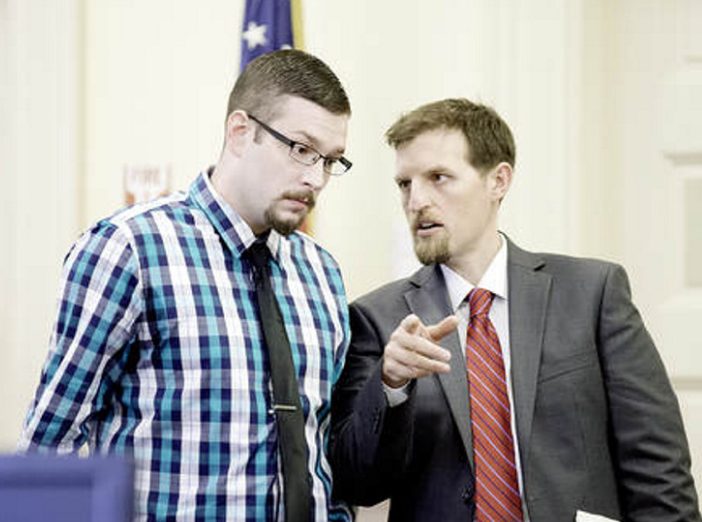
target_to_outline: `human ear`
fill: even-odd
[[[226,122],[225,139],[225,148],[231,153],[236,156],[241,156],[247,145],[253,138],[253,132],[252,121],[244,111],[240,110],[236,110],[229,114]]]
[[[513,176],[513,170],[510,164],[506,162],[500,162],[490,173],[490,190],[495,200],[500,201],[505,197],[511,185]]]

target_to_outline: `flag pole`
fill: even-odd
[[[293,46],[295,49],[304,50],[304,29],[302,19],[302,0],[291,0],[291,15],[293,34]]]

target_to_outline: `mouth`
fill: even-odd
[[[421,237],[429,237],[436,233],[444,228],[443,224],[437,221],[430,219],[423,218],[416,220],[413,224],[413,230],[416,236]]]
[[[313,193],[284,193],[281,199],[284,201],[288,202],[297,209],[304,210],[302,209],[311,210],[315,205],[315,197]]]

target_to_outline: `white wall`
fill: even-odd
[[[309,0],[306,21],[308,48],[328,59],[346,82],[354,108],[348,152],[356,164],[347,177],[332,181],[323,198],[316,234],[339,259],[345,272],[350,296],[356,296],[402,272],[392,266],[400,255],[412,256],[395,186],[392,181],[393,155],[383,140],[383,133],[398,116],[420,104],[446,97],[467,97],[493,105],[511,125],[518,141],[517,177],[505,204],[503,225],[512,237],[528,246],[558,250],[574,250],[577,240],[571,232],[575,202],[573,157],[577,128],[572,125],[577,66],[570,59],[577,51],[577,2],[568,3],[540,0],[517,2],[487,0],[430,2],[395,0],[380,2],[331,2]],[[412,258],[402,266],[415,266]]]
[[[2,357],[0,364],[0,385],[3,392],[0,401],[0,449],[13,447],[44,358],[54,310],[61,261],[76,232],[80,201],[78,140],[80,133],[80,57],[77,51],[80,34],[78,1],[46,2],[0,1],[0,46],[2,55],[0,113],[2,136],[1,142],[0,239],[2,246],[0,262],[0,342]]]
[[[393,156],[383,141],[383,132],[402,112],[427,101],[450,96],[466,96],[494,105],[512,125],[519,143],[517,181],[505,207],[505,227],[517,241],[553,250],[574,250],[576,241],[569,231],[573,219],[572,186],[577,170],[571,166],[577,128],[569,111],[577,85],[571,58],[578,41],[572,26],[578,1],[565,4],[551,0],[535,0],[512,7],[512,2],[483,0],[431,2],[405,0],[342,2],[309,0],[304,3],[306,48],[328,61],[342,78],[350,95],[354,112],[349,137],[349,155],[356,164],[347,177],[332,180],[321,200],[316,222],[316,236],[335,253],[345,271],[350,297],[355,297],[398,273],[396,252],[387,245],[399,245],[403,254],[410,254],[392,176]],[[241,6],[236,2],[209,2],[206,10],[193,4],[153,0],[149,2],[86,2],[85,91],[85,225],[121,205],[122,171],[125,164],[172,165],[175,188],[184,189],[196,172],[215,160],[220,148],[223,108],[236,72],[239,49],[236,32],[241,20]],[[358,257],[359,249],[377,253]],[[541,204],[532,205],[535,193]],[[406,265],[415,266],[411,255]]]
[[[101,1],[85,2],[85,45],[83,49],[85,64],[85,208],[84,225],[123,205],[123,188],[122,173],[125,165],[169,165],[173,173],[172,189],[185,190],[197,173],[215,162],[221,148],[228,93],[238,73],[239,53],[239,30],[243,13],[243,2],[227,0],[209,0],[205,2],[174,2],[167,0],[133,1]]]
[[[641,166],[640,151],[656,143],[655,122],[637,119],[637,112],[668,65],[667,45],[676,37],[669,5],[690,5],[698,0],[569,0],[433,0],[357,0],[353,1],[303,0],[307,49],[325,58],[346,84],[353,107],[348,153],[355,166],[347,176],[332,181],[322,197],[316,217],[316,237],[336,255],[344,270],[349,294],[353,298],[414,266],[392,176],[393,154],[383,143],[383,131],[403,112],[425,102],[448,96],[465,96],[492,104],[513,127],[518,145],[516,182],[504,205],[502,228],[526,248],[602,256],[625,262],[643,311],[652,311],[657,282],[655,267],[641,265],[642,245],[655,216],[631,215],[651,193],[642,191],[629,165]],[[172,2],[167,0],[0,0],[0,173],[4,189],[0,191],[0,342],[3,347],[0,380],[6,390],[0,403],[0,448],[12,448],[45,353],[61,259],[79,229],[122,205],[122,167],[143,164],[169,165],[174,175],[172,189],[184,189],[199,170],[214,162],[220,150],[226,99],[238,69],[239,38],[243,1]],[[690,390],[683,402],[691,433],[702,434],[700,424],[691,424],[700,393]],[[700,380],[698,370],[679,382],[697,391]],[[683,366],[701,368],[699,350]],[[647,47],[655,35],[658,51],[647,57]],[[695,446],[698,484],[702,448]],[[688,346],[700,343],[690,336]]]

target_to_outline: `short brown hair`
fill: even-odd
[[[280,50],[262,55],[250,62],[238,78],[229,96],[226,118],[235,110],[243,110],[260,118],[269,118],[273,116],[277,102],[281,96],[286,95],[301,97],[314,103],[335,114],[351,114],[350,104],[345,91],[338,78],[328,66],[319,58],[299,50]]]
[[[468,145],[468,163],[483,173],[502,162],[507,162],[514,168],[516,156],[516,150],[513,136],[508,126],[492,108],[481,104],[476,104],[464,98],[447,99],[423,105],[399,118],[386,132],[386,138],[389,145],[395,148],[412,140],[422,133],[440,128],[455,129],[461,131],[465,137]]]

